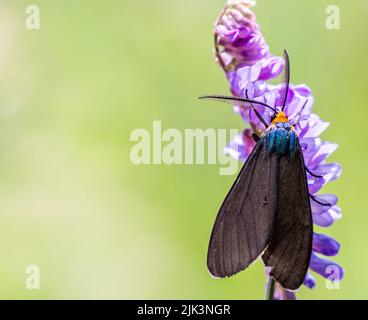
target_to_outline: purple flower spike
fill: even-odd
[[[225,72],[233,71],[240,67],[253,65],[260,61],[262,62],[261,75],[260,80],[268,80],[277,77],[281,72],[283,68],[283,60],[278,57],[274,57],[270,54],[268,46],[259,29],[255,15],[250,9],[255,5],[255,1],[245,0],[229,0],[219,18],[215,26],[214,32],[216,36],[217,48],[217,60],[224,69]]]
[[[267,83],[267,80],[273,79],[280,75],[284,67],[283,58],[272,55],[256,21],[256,16],[250,9],[255,5],[255,1],[247,0],[228,0],[226,5],[215,26],[216,48],[216,59],[224,70],[229,81],[231,92],[234,96],[247,98],[262,102],[274,107],[282,106],[285,86]],[[326,159],[337,149],[337,144],[323,141],[319,137],[328,127],[329,123],[323,120],[316,114],[312,112],[314,101],[311,89],[304,84],[295,85],[291,83],[284,111],[297,133],[302,150],[307,171],[307,178],[313,221],[318,226],[327,227],[333,224],[336,220],[341,218],[341,209],[337,206],[338,198],[332,194],[316,195],[328,182],[336,180],[341,174],[341,165],[334,163],[327,163]],[[310,269],[326,278],[333,280],[342,280],[344,269],[336,263],[319,257],[316,253],[328,256],[336,256],[341,246],[334,238],[314,232]],[[266,129],[250,106],[241,108],[235,106],[235,110],[250,128],[245,130],[226,147],[225,152],[240,160],[245,161],[252,151],[255,145],[252,134],[260,135]],[[276,282],[274,299],[295,299],[295,294],[283,288]],[[266,123],[270,123],[271,115],[269,110],[261,106],[257,106],[257,112],[265,119]],[[304,285],[310,288],[314,288],[316,283],[314,277],[308,272],[305,278]]]

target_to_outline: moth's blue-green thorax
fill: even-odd
[[[289,155],[292,157],[295,151],[297,142],[297,134],[292,126],[289,122],[286,116],[283,112],[279,112],[273,121],[270,127],[265,133],[262,138],[262,142],[269,152],[274,152],[282,156]]]

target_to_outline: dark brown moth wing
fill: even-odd
[[[224,201],[220,209],[215,222],[210,240],[207,259],[207,263],[209,271],[214,277],[223,277],[230,276],[244,269],[260,255],[265,249],[270,240],[274,223],[277,201],[277,190],[278,156],[274,154],[269,154],[263,146],[262,140],[259,140],[252,153],[244,165],[232,187]]]
[[[286,289],[295,290],[303,283],[309,264],[312,246],[313,228],[312,218],[303,155],[298,142],[295,153],[292,159],[288,156],[280,157],[279,168],[278,201],[276,216],[276,222],[272,239],[270,243],[262,257],[267,267],[272,267],[270,275]]]

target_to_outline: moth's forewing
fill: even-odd
[[[265,249],[270,240],[273,227],[277,202],[278,174],[278,157],[274,154],[269,154],[263,144],[262,140],[259,140],[252,153],[244,165],[221,207],[215,221],[209,245],[207,263],[209,271],[214,277],[223,277],[230,276],[244,269],[258,257]]]
[[[303,283],[310,261],[312,247],[313,229],[312,217],[303,154],[298,142],[293,157],[281,157],[279,163],[278,196],[278,200],[275,223],[272,239],[270,243],[262,257],[266,265],[272,268],[270,275],[285,288],[292,290],[296,289]]]

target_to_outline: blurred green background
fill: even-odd
[[[223,280],[210,278],[206,268],[206,256],[209,237],[217,210],[235,177],[218,175],[219,165],[134,165],[130,162],[131,132],[137,128],[152,129],[152,120],[161,120],[163,128],[234,128],[243,129],[243,122],[230,108],[197,102],[196,96],[208,93],[229,93],[225,77],[212,58],[212,26],[225,0],[93,1],[31,1],[41,9],[41,29],[33,32],[25,28],[25,9],[28,1],[2,0],[0,6],[0,298],[38,298],[211,299],[264,299],[264,269],[260,261],[235,277]],[[330,31],[325,28],[326,8],[330,1],[262,0],[255,8],[258,21],[273,53],[280,54],[287,47],[292,60],[292,82],[309,84],[316,98],[314,111],[332,124],[322,138],[339,143],[340,147],[330,160],[343,164],[342,178],[328,186],[322,192],[338,194],[344,217],[325,231],[339,240],[342,246],[341,253],[336,259],[347,271],[339,290],[327,290],[324,279],[318,278],[318,287],[313,290],[302,288],[298,293],[299,299],[368,299],[368,259],[366,255],[368,215],[366,200],[368,172],[365,168],[368,159],[366,126],[368,1],[332,1],[341,9],[341,30]],[[39,266],[41,273],[41,290],[27,290],[25,268],[33,264]]]

